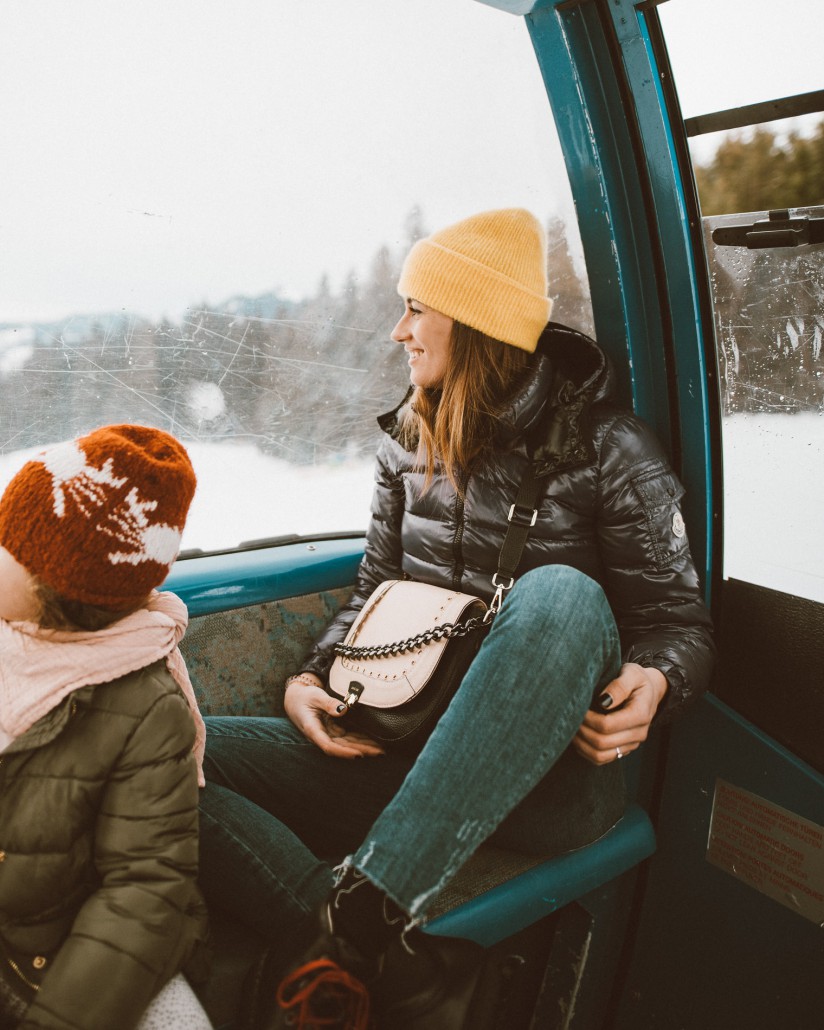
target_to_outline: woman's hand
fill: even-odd
[[[668,689],[667,680],[660,670],[629,663],[622,666],[619,676],[607,685],[601,695],[602,700],[608,694],[613,702],[602,711],[589,711],[572,743],[577,752],[595,765],[607,764],[637,749],[647,738],[651,722]]]
[[[284,698],[284,705],[287,716],[306,737],[328,755],[343,758],[353,758],[384,755],[384,751],[376,743],[365,736],[348,730],[337,721],[340,717],[336,710],[340,702],[324,690],[319,679],[304,672],[299,679],[288,684]]]

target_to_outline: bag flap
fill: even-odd
[[[350,629],[345,641],[349,645],[363,647],[389,644],[406,640],[446,623],[456,623],[473,607],[478,610],[472,614],[482,615],[487,606],[475,596],[412,581],[394,581],[383,582],[369,598]],[[350,680],[356,680],[365,687],[359,702],[379,708],[391,708],[410,700],[422,689],[431,677],[448,642],[446,637],[398,655],[364,659],[337,656],[330,671],[329,686],[333,693],[342,697],[346,695]]]

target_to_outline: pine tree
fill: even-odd
[[[779,208],[824,205],[824,120],[813,136],[804,138],[792,132],[783,143],[769,130],[758,128],[748,135],[733,133],[719,147],[709,164],[696,165],[695,170],[701,208],[704,215],[769,210]]]
[[[548,275],[549,295],[553,299],[552,320],[563,323],[589,335],[595,330],[587,281],[582,279],[575,267],[569,247],[566,224],[558,215],[550,218],[546,226],[548,249]]]

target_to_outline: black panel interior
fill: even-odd
[[[726,580],[722,585],[719,605],[715,606],[719,659],[715,688],[718,697],[820,772],[824,772],[824,604],[735,580]]]

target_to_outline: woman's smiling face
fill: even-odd
[[[409,357],[410,380],[413,385],[424,388],[437,388],[443,383],[450,348],[453,319],[411,298],[406,298],[405,311],[391,333],[391,340],[403,345]]]

